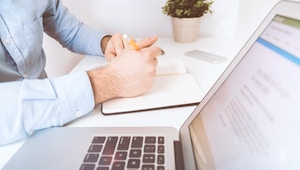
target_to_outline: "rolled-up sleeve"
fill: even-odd
[[[0,118],[0,145],[12,142],[23,138],[29,135],[36,130],[54,126],[60,126],[77,118],[88,113],[93,109],[95,104],[91,85],[86,72],[80,72],[53,79],[33,80],[27,80],[15,82],[3,83],[0,84],[0,92],[1,96],[6,96],[0,98],[0,102],[6,105],[1,105]]]

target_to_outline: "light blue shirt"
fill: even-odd
[[[44,32],[58,41],[62,46],[67,48],[74,52],[78,53],[96,55],[103,55],[100,48],[100,41],[105,36],[104,32],[98,31],[90,28],[79,21],[72,15],[68,11],[59,0],[1,0],[0,5],[0,107],[0,145],[12,142],[26,137],[36,130],[56,126],[61,126],[87,113],[92,110],[95,104],[92,90],[90,82],[86,72],[81,72],[52,79],[48,79],[44,70],[46,59],[42,46]]]

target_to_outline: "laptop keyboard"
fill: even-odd
[[[139,136],[124,136],[120,137],[116,136],[95,136],[89,148],[81,166],[79,170],[118,170],[131,169],[154,170],[165,170],[165,158],[164,154],[165,150],[165,138],[162,136],[151,136],[147,137]]]

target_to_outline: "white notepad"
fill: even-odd
[[[159,60],[157,68],[157,75],[152,86],[149,91],[139,96],[130,98],[119,98],[113,99],[103,103],[101,108],[103,114],[114,114],[125,113],[150,110],[185,106],[192,105],[196,105],[201,101],[205,94],[203,90],[199,86],[193,76],[187,72],[184,64],[181,60],[177,59],[171,60]]]

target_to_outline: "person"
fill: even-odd
[[[1,105],[0,118],[0,145],[7,144],[27,137],[37,130],[55,126],[60,126],[90,112],[98,104],[111,99],[119,97],[130,97],[139,95],[147,91],[150,87],[154,79],[157,62],[156,57],[160,55],[161,51],[159,47],[152,45],[159,39],[156,35],[136,41],[141,50],[135,50],[123,39],[121,34],[117,33],[112,36],[106,35],[103,31],[94,29],[84,24],[74,17],[62,3],[60,0],[45,0],[41,1],[31,0],[0,0],[0,7],[0,101]],[[110,63],[106,66],[84,72],[74,73],[55,78],[50,79],[44,70],[46,61],[45,54],[42,48],[43,32],[54,38],[64,47],[77,53],[104,56]]]

